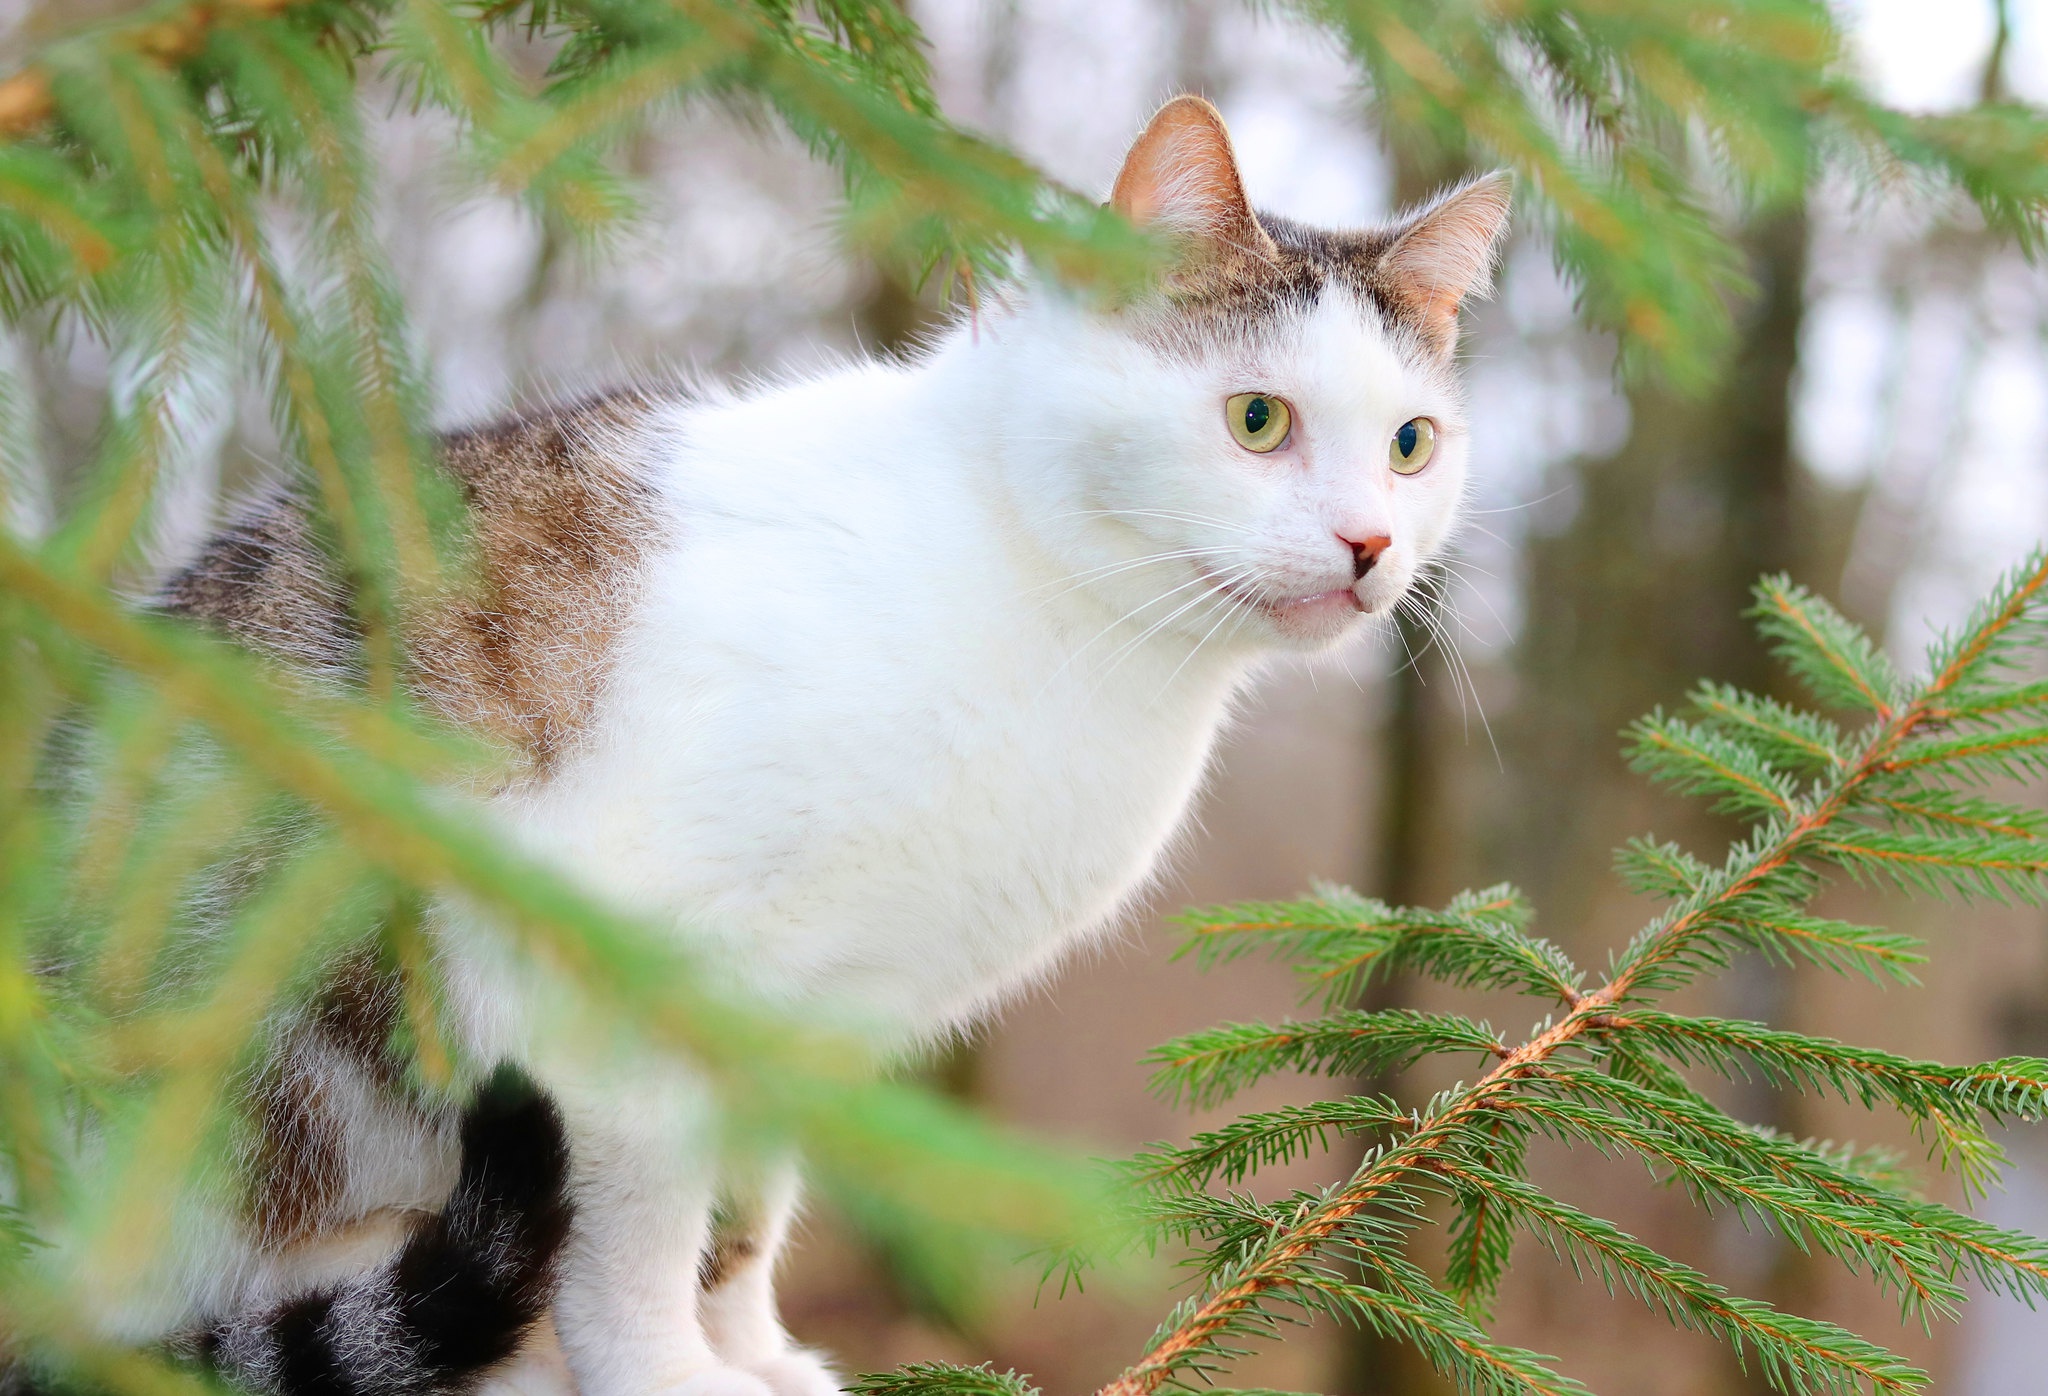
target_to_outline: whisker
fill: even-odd
[[[1504,638],[1511,635],[1511,629],[1482,589],[1468,584],[1465,590],[1479,600]],[[1488,644],[1475,630],[1466,625],[1448,590],[1438,582],[1446,606],[1468,636],[1477,643]],[[1472,566],[1467,562],[1457,559],[1443,558],[1432,560],[1432,565],[1448,572],[1452,569]],[[1475,568],[1490,577],[1494,575]]]
[[[1385,629],[1393,635],[1407,656],[1406,662],[1395,670],[1390,678],[1398,678],[1402,673],[1412,671],[1420,684],[1427,688],[1427,678],[1420,665],[1420,658],[1428,653],[1428,645],[1419,655],[1409,643],[1406,631],[1400,624],[1398,615],[1408,599],[1405,595],[1397,604],[1394,612],[1385,616]]]
[[[1191,587],[1204,585],[1208,579],[1202,575],[1198,575],[1145,602],[1130,611],[1116,617],[1099,630],[1080,646],[1074,649],[1048,677],[1039,691],[1039,697],[1071,666],[1105,636],[1122,625],[1132,622],[1146,611]],[[1165,618],[1170,621],[1173,615],[1180,614],[1178,610]]]
[[[1202,649],[1226,621],[1234,621],[1240,625],[1245,617],[1251,613],[1251,607],[1236,597],[1218,587],[1218,595],[1226,604],[1223,613],[1170,674],[1159,690],[1161,695]]]
[[[1469,571],[1496,581],[1500,580],[1498,575],[1490,569],[1481,566],[1468,558],[1447,558],[1433,559],[1429,565],[1447,571],[1456,571],[1460,576]]]
[[[1106,680],[1117,668],[1147,640],[1166,625],[1200,604],[1220,599],[1228,603],[1234,601],[1229,592],[1230,588],[1249,578],[1256,569],[1248,564],[1210,584],[1206,591],[1154,623],[1138,636],[1126,642],[1111,654],[1109,667],[1103,671],[1102,679]]]
[[[1240,568],[1236,572],[1208,585],[1204,591],[1149,626],[1137,636],[1126,641],[1110,654],[1110,667],[1103,672],[1105,678],[1148,639],[1180,616],[1197,606],[1220,597],[1228,598],[1227,588],[1249,576],[1250,568]]]
[[[1069,511],[1052,517],[1058,519],[1084,517],[1138,518],[1143,517],[1158,518],[1172,521],[1202,523],[1227,528],[1240,533],[1250,533],[1250,528],[1241,522],[1186,511],[1151,509],[1124,509],[1106,508]]]
[[[1467,509],[1462,511],[1462,516],[1466,518],[1512,513],[1535,507],[1569,492],[1572,486],[1563,486],[1538,498],[1498,508],[1480,510],[1476,509]]]
[[[1053,586],[1064,586],[1064,589],[1047,600],[1054,599],[1092,580],[1096,580],[1156,563],[1212,555],[1221,556],[1233,553],[1234,549],[1226,547],[1198,547],[1173,550],[1107,564],[1049,582],[1030,589],[1022,594],[1028,596]]]
[[[1445,622],[1446,618],[1470,634],[1449,595],[1439,584],[1435,593],[1438,605],[1427,614],[1427,623],[1452,669],[1454,684],[1458,689],[1465,734],[1468,741],[1470,715],[1465,706],[1465,696],[1470,695],[1472,712],[1476,712],[1498,767],[1504,770],[1504,762],[1469,665],[1456,639]]]
[[[1460,526],[1467,527],[1492,539],[1504,548],[1512,549],[1514,545],[1501,535],[1480,524],[1467,520]]]

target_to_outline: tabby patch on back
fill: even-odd
[[[611,645],[636,593],[636,563],[660,540],[664,522],[650,492],[648,423],[659,395],[645,389],[629,389],[447,435],[441,442],[441,462],[460,487],[470,511],[471,545],[461,592],[415,608],[405,619],[410,684],[445,718],[504,742],[543,768],[587,725],[603,687]],[[307,497],[296,489],[275,490],[238,518],[159,591],[160,608],[210,621],[243,643],[315,672],[346,675],[360,664],[351,599],[313,531]]]

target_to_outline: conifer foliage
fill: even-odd
[[[1324,1013],[1298,1022],[1220,1026],[1166,1043],[1154,1053],[1156,1087],[1171,1098],[1212,1105],[1273,1071],[1352,1079],[1438,1054],[1476,1064],[1478,1074],[1413,1110],[1367,1095],[1253,1114],[1133,1161],[1153,1235],[1194,1245],[1200,1286],[1103,1396],[1134,1396],[1207,1382],[1243,1346],[1308,1311],[1410,1342],[1463,1391],[1523,1395],[1582,1391],[1541,1357],[1488,1339],[1482,1322],[1516,1236],[1530,1236],[1578,1274],[1726,1343],[1780,1390],[1797,1394],[1924,1391],[1926,1375],[1857,1334],[1744,1297],[1529,1182],[1524,1154],[1537,1139],[1638,1159],[1707,1208],[1729,1210],[1870,1278],[1914,1321],[1953,1318],[1969,1283],[2032,1303],[2048,1298],[2048,1244],[1923,1198],[1890,1161],[1741,1122],[1712,1102],[1704,1078],[1743,1077],[1900,1113],[1927,1144],[1931,1159],[1981,1187],[2002,1159],[1988,1128],[2048,1115],[2048,1061],[2020,1057],[1956,1067],[1744,1022],[1672,1013],[1657,1000],[1747,952],[1905,983],[1923,952],[1907,937],[1816,915],[1809,904],[1831,879],[1960,897],[2048,898],[2048,825],[2038,811],[1985,793],[2039,773],[2048,742],[2048,690],[2037,680],[2048,639],[2048,553],[2014,570],[1964,626],[1932,647],[1924,676],[1908,679],[1828,603],[1780,577],[1755,589],[1760,632],[1822,708],[1810,712],[1705,683],[1684,714],[1645,717],[1628,735],[1631,760],[1648,777],[1741,817],[1749,833],[1716,865],[1669,844],[1634,842],[1620,853],[1619,876],[1667,905],[1619,952],[1598,984],[1530,929],[1530,909],[1507,887],[1461,897],[1441,913],[1394,908],[1335,889],[1298,903],[1230,905],[1187,913],[1188,951],[1210,965],[1261,952],[1292,961]],[[1520,1043],[1468,1017],[1345,1008],[1366,980],[1401,969],[1460,987],[1508,987],[1553,1008]],[[1342,1184],[1258,1202],[1237,1187],[1261,1167],[1327,1148],[1348,1135],[1366,1140],[1364,1163]],[[1425,1248],[1443,1253],[1434,1271],[1410,1258]]]
[[[87,458],[46,457],[27,379],[0,354],[0,1348],[105,1388],[170,1392],[194,1380],[154,1355],[107,1348],[88,1316],[144,1299],[178,1226],[172,1199],[234,1185],[241,1100],[267,1023],[302,1002],[337,955],[372,955],[406,986],[397,1034],[426,1093],[453,1082],[422,909],[445,895],[486,906],[579,991],[593,1024],[692,1058],[722,1092],[737,1148],[801,1148],[821,1189],[937,1298],[956,1300],[1001,1259],[1103,1228],[1105,1189],[1085,1168],[872,1071],[847,1045],[713,998],[665,944],[514,854],[444,796],[497,778],[502,757],[429,722],[404,695],[406,617],[466,584],[463,508],[434,461],[430,388],[382,243],[372,105],[417,102],[451,118],[458,180],[511,197],[595,254],[638,206],[617,148],[684,100],[716,100],[774,116],[844,175],[844,231],[854,248],[974,296],[1023,264],[1104,297],[1127,294],[1162,264],[1154,241],[939,112],[918,27],[894,0],[142,0],[36,39],[0,85],[0,312],[11,340],[89,335],[109,366]],[[1685,715],[1648,719],[1631,739],[1645,771],[1749,821],[1753,833],[1719,866],[1649,842],[1626,850],[1622,875],[1670,904],[1593,987],[1502,888],[1413,912],[1340,893],[1192,917],[1198,954],[1286,953],[1301,966],[1324,1014],[1305,1023],[1221,1028],[1164,1049],[1161,1090],[1211,1104],[1278,1068],[1351,1076],[1449,1053],[1489,1065],[1417,1112],[1365,1098],[1253,1115],[1136,1162],[1150,1235],[1196,1245],[1201,1284],[1109,1394],[1199,1382],[1295,1310],[1327,1311],[1411,1341],[1475,1391],[1572,1391],[1536,1357],[1489,1341],[1480,1320],[1514,1234],[1533,1235],[1586,1272],[1734,1345],[1789,1390],[1912,1390],[1918,1377],[1867,1341],[1737,1296],[1528,1184],[1521,1161],[1536,1137],[1637,1155],[1711,1206],[1737,1208],[1874,1277],[1912,1314],[1947,1315],[1969,1279],[2024,1297],[2048,1294],[2040,1246],[1910,1195],[1886,1165],[1740,1125],[1687,1082],[1737,1071],[1906,1113],[1941,1161],[1980,1181],[1998,1166],[1988,1125],[2038,1114],[2045,1071],[2030,1061],[1958,1069],[1658,1008],[1658,996],[1746,951],[1903,981],[1921,952],[1906,938],[1811,912],[1814,890],[1831,874],[1962,896],[2034,896],[2048,827],[1972,782],[2035,775],[2048,745],[2048,687],[2032,678],[2042,567],[2021,572],[1912,682],[1822,603],[1782,582],[1762,589],[1761,622],[1822,713],[1705,686]],[[1889,110],[1856,81],[1835,16],[1820,0],[1301,1],[1271,8],[1329,30],[1355,59],[1388,134],[1510,166],[1588,310],[1643,363],[1696,383],[1712,370],[1741,275],[1710,210],[1728,195],[1782,201],[1827,169],[1964,200],[2022,242],[2039,238],[2048,206],[2048,120],[2015,104],[1932,118]],[[154,505],[191,447],[193,416],[223,383],[255,384],[352,604],[360,665],[316,684],[139,609]],[[1459,1016],[1354,1011],[1357,988],[1393,967],[1552,1004],[1553,1019],[1518,1046]],[[1344,1185],[1270,1205],[1230,1191],[1256,1168],[1351,1135],[1372,1141],[1365,1165]],[[873,1379],[874,1392],[1024,1396],[1015,1374],[925,1366]],[[1409,1261],[1434,1204],[1452,1208],[1444,1265]]]

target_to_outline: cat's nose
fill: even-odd
[[[1352,550],[1354,557],[1354,580],[1362,579],[1372,569],[1381,553],[1391,545],[1391,538],[1383,534],[1374,534],[1361,538],[1353,538],[1341,532],[1337,535],[1339,540]]]

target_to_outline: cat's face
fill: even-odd
[[[1505,179],[1474,181],[1390,229],[1328,234],[1250,212],[1220,123],[1207,105],[1184,97],[1165,108],[1133,149],[1114,201],[1136,221],[1162,223],[1186,237],[1189,258],[1158,295],[1140,306],[1078,316],[1062,339],[1060,425],[1075,447],[1065,466],[1072,522],[1063,530],[1078,574],[1133,620],[1225,647],[1321,648],[1392,609],[1451,536],[1465,494],[1467,430],[1453,359],[1458,304],[1483,287],[1508,210]]]

